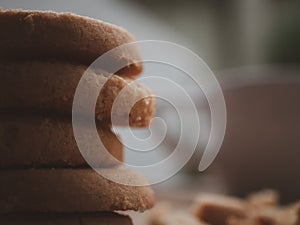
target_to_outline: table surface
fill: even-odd
[[[199,175],[194,175],[181,173],[176,175],[172,178],[162,183],[153,186],[154,194],[155,192],[156,203],[163,202],[167,202],[171,204],[175,209],[181,209],[185,210],[191,207],[196,196],[202,193],[227,193],[226,187],[224,186],[223,182],[216,177],[208,175],[203,176]],[[134,212],[125,213],[129,214],[135,224],[143,225],[147,225],[147,222],[151,214],[151,210],[142,213]]]

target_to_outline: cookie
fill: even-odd
[[[47,214],[43,213],[33,214],[8,214],[0,215],[0,224],[11,225],[108,225],[106,224],[113,225],[131,225],[133,224],[131,220],[128,216],[119,214],[111,212],[98,212],[96,213],[81,213],[59,214]]]
[[[31,169],[25,170],[12,170],[0,171],[0,177],[1,181],[0,190],[0,213],[23,212],[87,212],[124,210],[130,210],[143,211],[152,207],[154,203],[153,193],[150,187],[144,186],[128,186],[113,182],[101,176],[92,169],[41,169],[37,170]],[[135,185],[146,182],[143,176],[135,172],[118,169],[102,169],[101,173],[119,180],[122,182],[130,182],[130,184]]]
[[[77,102],[81,111],[77,113],[87,114],[86,109],[86,104],[93,104],[93,99],[89,96],[99,94],[95,109],[96,118],[101,121],[110,121],[112,112],[112,106],[116,98],[122,89],[121,104],[115,104],[113,112],[115,120],[118,125],[125,125],[125,118],[129,116],[129,125],[135,127],[144,127],[148,126],[154,113],[155,101],[150,90],[139,83],[116,75],[110,76],[106,73],[96,72],[82,65],[75,65],[67,63],[57,62],[28,61],[26,62],[4,62],[0,63],[0,109],[26,110],[37,111],[55,112],[68,115],[71,115],[72,111],[74,95],[81,77],[84,87],[77,95],[79,100]],[[137,102],[131,109],[130,102]],[[99,86],[103,87],[99,93]],[[82,79],[83,73],[85,75]]]
[[[198,220],[200,222],[205,222],[209,224],[228,225],[283,225],[296,225],[298,221],[297,208],[297,203],[292,205],[284,206],[279,205],[279,196],[277,192],[270,190],[264,190],[259,192],[250,194],[246,199],[241,199],[234,197],[210,194],[199,196],[194,205],[194,215]]]
[[[164,202],[159,202],[161,203],[156,204],[154,208],[151,210],[149,218],[149,225],[209,225],[207,224],[199,221],[190,213],[182,210],[174,209],[173,204]]]
[[[79,167],[88,166],[79,149],[75,140],[71,119],[62,118],[54,115],[50,116],[42,115],[11,114],[9,115],[0,115],[0,168],[48,167],[60,168],[71,167]],[[82,132],[87,138],[86,150],[93,166],[98,167],[106,167],[118,165],[123,159],[123,147],[117,136],[113,133],[107,125],[103,124],[98,128],[99,139],[97,140],[89,137],[91,130],[87,125],[81,124]],[[106,149],[96,149],[96,143],[100,139]]]
[[[48,11],[34,11],[12,10],[0,11],[0,56],[1,60],[13,60],[43,59],[41,60],[55,59],[89,65],[96,59],[108,51],[118,46],[135,41],[134,37],[125,30],[117,26],[97,20],[69,13],[59,13]],[[138,74],[142,71],[142,65],[137,61],[140,61],[140,56],[137,49],[125,49],[125,50],[112,56],[110,61],[116,63],[120,62],[125,63],[126,67],[121,70],[118,74],[129,76],[134,76]],[[100,68],[105,69],[110,73],[109,68]]]
[[[209,224],[202,222],[197,221],[197,219],[187,213],[177,212],[173,213],[172,213],[165,215],[163,215],[160,217],[153,218],[151,222],[150,221],[150,225],[209,225]]]
[[[194,213],[195,217],[204,222],[210,224],[227,225],[227,221],[232,217],[239,218],[245,218],[247,210],[247,204],[243,201],[237,198],[213,194],[205,194],[198,197],[194,205]]]

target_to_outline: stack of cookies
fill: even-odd
[[[11,225],[71,225],[132,224],[130,217],[114,212],[130,210],[143,211],[152,207],[154,203],[152,190],[146,186],[135,186],[146,182],[143,176],[134,172],[117,168],[123,161],[123,147],[119,139],[111,130],[111,113],[113,102],[124,87],[129,90],[124,103],[138,96],[140,100],[132,108],[129,115],[129,125],[135,127],[147,127],[154,113],[154,100],[149,90],[140,84],[131,82],[142,70],[141,64],[137,63],[140,59],[136,52],[127,52],[110,59],[117,61],[126,61],[126,67],[118,71],[115,75],[109,76],[96,70],[87,69],[92,62],[106,52],[120,45],[134,41],[133,37],[126,31],[114,25],[68,13],[13,10],[0,11],[0,110],[0,180],[0,224]],[[104,84],[97,100],[95,109],[97,129],[99,136],[108,154],[100,155],[93,164],[104,176],[102,176],[90,167],[79,150],[75,139],[72,124],[72,104],[77,86],[86,71],[95,75],[93,80],[88,81],[92,86],[100,82]],[[116,116],[121,125],[126,112],[120,107]],[[118,179],[120,183],[104,178],[110,176]],[[92,143],[99,140],[90,140],[89,147],[97,146]],[[99,153],[98,149],[89,149],[89,152]],[[124,185],[122,181],[133,185]]]

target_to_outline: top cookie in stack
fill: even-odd
[[[1,108],[27,109],[60,112],[71,112],[74,93],[79,80],[89,65],[100,56],[106,52],[120,45],[133,42],[134,38],[125,30],[114,25],[69,13],[60,14],[52,12],[9,10],[0,13],[0,47],[1,71],[2,75],[1,90]],[[138,63],[141,59],[138,51],[131,50],[113,56],[112,60],[126,62],[127,66],[116,73],[120,76],[113,76],[107,83],[108,87],[102,90],[107,99],[99,97],[96,108],[96,113],[101,120],[110,118],[110,108],[113,100],[121,89],[129,83],[133,77],[137,76],[142,70],[142,65]],[[147,126],[153,114],[153,106],[154,102],[151,97],[137,103],[130,115],[130,126]],[[150,94],[145,87],[136,87],[140,85],[133,85],[132,93],[137,92],[141,96]],[[99,80],[103,83],[108,78],[97,74]],[[18,80],[11,79],[12,76],[17,76]],[[16,88],[11,90],[9,84]]]
[[[62,13],[34,11],[10,10],[1,12],[0,26],[4,28],[1,32],[0,42],[1,52],[0,54],[2,59],[47,59],[54,59],[87,65],[89,65],[98,57],[110,50],[118,46],[135,41],[134,37],[125,30],[117,26],[97,20],[86,17],[75,15],[71,13]],[[120,74],[127,76],[133,77],[139,74],[142,70],[142,66],[139,62],[140,58],[139,52],[123,52],[122,56],[115,56],[115,60],[124,60],[128,63],[128,67],[123,69]]]
[[[0,11],[0,74],[1,78],[0,87],[0,177],[5,184],[0,187],[0,214],[0,218],[7,224],[43,224],[52,221],[71,221],[73,212],[76,223],[81,224],[78,218],[86,218],[88,224],[102,224],[102,221],[110,221],[110,224],[132,224],[127,217],[115,214],[113,210],[138,210],[143,211],[153,206],[153,195],[150,187],[134,187],[115,183],[102,177],[90,168],[77,147],[72,127],[72,106],[77,86],[84,73],[88,73],[92,79],[87,81],[89,91],[93,91],[99,83],[104,84],[96,102],[95,115],[99,137],[102,141],[106,150],[117,160],[113,160],[105,154],[92,164],[101,169],[103,173],[131,180],[133,185],[145,182],[143,177],[132,172],[106,167],[114,167],[123,161],[123,147],[117,136],[111,130],[111,117],[112,105],[122,89],[126,87],[127,91],[122,106],[116,108],[116,117],[119,125],[124,125],[125,117],[128,113],[125,105],[135,99],[141,99],[134,105],[129,114],[129,125],[135,127],[147,127],[153,115],[155,102],[150,90],[138,83],[132,81],[142,70],[141,59],[137,50],[123,52],[110,58],[115,62],[125,62],[127,66],[120,70],[114,75],[107,76],[111,71],[102,71],[107,68],[88,69],[89,65],[101,55],[118,46],[134,41],[133,37],[125,30],[114,25],[69,13],[13,10]],[[90,152],[99,152],[92,140],[86,145]],[[82,125],[88,134],[90,128],[83,123]]]

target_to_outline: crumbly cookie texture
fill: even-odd
[[[114,25],[90,18],[69,13],[59,13],[48,11],[0,10],[0,56],[1,60],[13,60],[44,59],[42,60],[55,59],[89,65],[100,56],[112,49],[121,45],[135,41],[134,37],[124,29]],[[111,55],[110,60],[115,63],[119,63],[125,66],[118,74],[131,77],[139,74],[142,70],[142,66],[139,62],[141,59],[137,48],[122,48],[122,51],[118,51]],[[110,72],[109,67],[103,68]]]
[[[92,169],[27,169],[23,170],[12,170],[0,171],[1,184],[0,189],[0,213],[32,212],[83,212],[112,211],[119,210],[124,211],[128,210],[143,211],[152,207],[154,203],[153,193],[150,187],[146,186],[129,186],[122,184],[113,182],[105,178]],[[100,173],[106,177],[111,177],[115,180],[136,185],[146,182],[143,176],[135,172],[118,169],[102,169]]]
[[[15,213],[11,214],[1,215],[0,220],[0,224],[11,225],[53,225],[51,224],[60,225],[108,225],[106,224],[113,225],[133,225],[131,219],[127,216],[116,213],[110,212],[95,212],[91,213],[71,213],[65,214],[37,213],[29,214]]]
[[[120,76],[108,74],[102,71],[90,69],[86,66],[82,65],[75,65],[67,63],[57,62],[28,61],[26,62],[4,62],[0,63],[0,109],[53,112],[70,115],[72,114],[73,101],[75,93],[77,97],[76,106],[79,114],[96,114],[97,120],[104,122],[110,123],[113,114],[114,124],[137,127],[147,127],[152,119],[155,108],[155,100],[151,91],[141,84],[130,79],[124,79]],[[89,112],[86,106],[95,104],[96,101],[95,111]],[[80,82],[82,88],[77,88]],[[117,103],[114,102],[118,99]]]
[[[21,114],[14,114],[10,113],[9,115],[4,114],[0,114],[0,168],[19,168],[32,167],[36,168],[43,167],[53,167],[57,168],[74,167],[84,167],[88,166],[86,159],[88,158],[91,165],[100,168],[119,165],[123,160],[123,146],[117,136],[113,133],[108,125],[102,124],[97,127],[98,136],[93,135],[91,128],[83,123],[78,125],[82,137],[87,139],[81,142],[86,144],[80,148],[85,151],[81,153],[75,139],[71,119],[63,118],[56,116],[33,114],[27,115]],[[103,146],[98,145],[98,140],[101,140]]]
[[[179,210],[175,210],[168,204],[159,204],[152,210],[149,222],[150,225],[183,225],[187,224],[204,225],[300,225],[300,202],[287,206],[280,206],[278,203],[279,194],[271,190],[263,190],[263,191],[251,194],[245,199],[236,198],[234,197],[216,194],[201,194],[195,201],[190,211]]]

